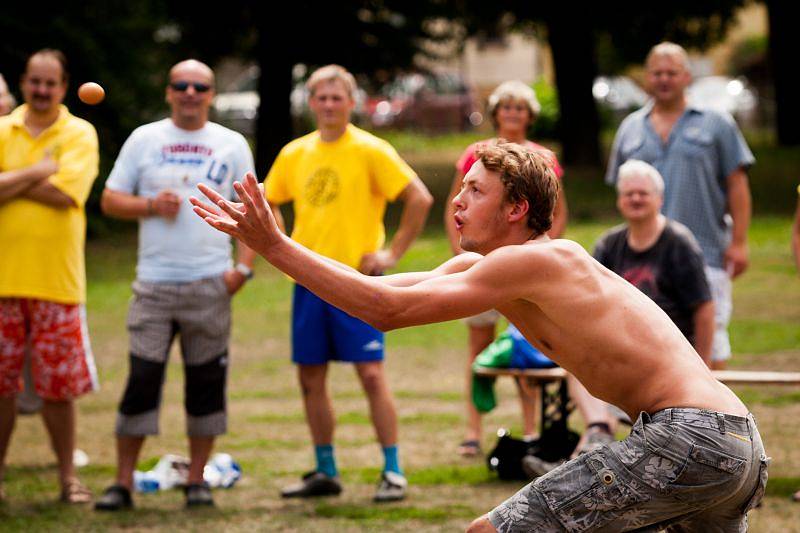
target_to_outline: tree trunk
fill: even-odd
[[[568,165],[584,165],[601,166],[599,142],[599,118],[592,92],[593,82],[597,72],[595,53],[595,34],[590,20],[586,17],[566,12],[562,8],[554,7],[545,16],[548,32],[548,39],[552,52],[560,110],[559,134],[563,145],[562,161]]]
[[[256,12],[257,35],[256,58],[260,68],[258,91],[260,99],[256,129],[256,155],[255,162],[259,178],[265,177],[274,160],[283,146],[293,138],[290,97],[293,86],[292,70],[295,63],[295,56],[292,52],[291,39],[285,21],[292,20],[292,7],[285,2],[280,2],[273,4],[259,3]]]
[[[798,7],[796,3],[783,0],[767,0],[769,27],[769,60],[774,86],[776,127],[778,144],[782,146],[795,146],[800,144],[800,99],[797,98],[791,77],[796,69],[796,56],[797,40],[794,34],[798,18]]]

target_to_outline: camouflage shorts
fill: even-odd
[[[671,408],[649,415],[642,412],[628,437],[574,459],[534,481],[489,513],[489,521],[499,532],[556,531],[582,532],[587,531],[747,531],[746,513],[758,504],[763,496],[767,479],[767,457],[752,415],[741,417],[697,409]]]

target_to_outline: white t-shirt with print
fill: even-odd
[[[140,219],[137,279],[154,282],[185,282],[217,276],[231,267],[231,244],[228,236],[212,228],[192,212],[189,196],[201,196],[196,185],[203,183],[228,198],[235,196],[232,187],[233,181],[241,179],[245,173],[254,171],[253,157],[247,141],[241,134],[217,124],[209,122],[199,130],[183,130],[174,125],[170,118],[141,126],[132,133],[123,146],[106,183],[107,189],[153,199],[161,190],[169,190],[177,194],[182,200],[178,215],[172,220],[156,216]]]

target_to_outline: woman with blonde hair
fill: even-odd
[[[522,81],[506,81],[498,86],[488,98],[487,110],[495,129],[496,137],[474,143],[467,148],[456,163],[456,170],[445,212],[445,227],[454,255],[463,252],[459,245],[459,237],[453,217],[452,200],[460,190],[463,178],[477,159],[475,153],[478,147],[497,138],[516,143],[537,151],[548,150],[542,146],[527,139],[527,132],[536,119],[541,109],[534,90]],[[464,457],[477,456],[480,452],[481,418],[471,399],[472,375],[471,366],[476,356],[493,342],[499,315],[495,309],[466,319],[469,332],[469,361],[467,367],[467,427],[465,437],[459,448],[459,453]],[[520,387],[520,397],[522,406],[525,438],[532,439],[537,436],[536,420],[538,407],[537,388],[525,388]],[[567,208],[562,185],[554,213],[552,228],[548,233],[553,239],[562,235],[567,221]],[[553,153],[552,158],[553,170],[560,180],[564,172]]]

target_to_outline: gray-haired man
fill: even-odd
[[[712,351],[712,368],[722,369],[731,352],[727,329],[732,309],[731,280],[744,272],[748,263],[747,235],[751,214],[751,200],[746,171],[755,161],[733,119],[729,114],[698,107],[687,101],[686,90],[691,80],[687,54],[683,48],[673,43],[662,43],[651,49],[646,61],[646,81],[653,101],[626,118],[616,134],[606,175],[606,182],[615,183],[620,165],[630,158],[650,163],[660,171],[665,183],[663,214],[687,226],[698,240],[708,267],[706,271],[715,305],[716,325]]]

